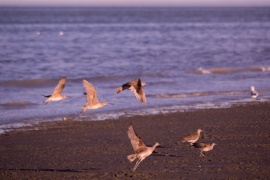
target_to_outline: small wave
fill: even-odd
[[[211,74],[212,73],[211,70],[207,70],[202,68],[198,68],[198,69],[192,71],[192,73],[199,74]]]
[[[4,108],[23,108],[29,106],[36,105],[35,103],[24,101],[20,102],[8,102],[1,104],[0,105],[1,106]]]
[[[270,71],[270,67],[266,67],[268,66],[264,67],[251,67],[235,68],[213,68],[209,69],[199,68],[191,71],[191,73],[198,74],[221,74],[230,73],[247,72],[258,72],[262,71],[260,72]]]
[[[203,96],[220,95],[230,95],[243,94],[247,93],[247,91],[243,91],[233,92],[230,91],[226,92],[198,92],[182,94],[158,94],[154,97],[159,98],[183,98],[194,97]]]

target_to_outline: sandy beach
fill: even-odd
[[[74,121],[70,120],[59,122],[40,124],[33,130],[24,131],[16,130],[0,136],[0,179],[269,179],[270,171],[270,102],[255,102],[245,105],[241,105],[223,109],[209,109],[158,115],[123,117],[117,120],[91,121]],[[141,137],[146,145],[153,145],[156,141],[161,144],[156,150],[160,153],[151,155],[142,162],[134,174],[130,173],[135,164],[127,161],[127,155],[132,154],[133,150],[127,135],[127,128],[130,123],[134,124],[134,128]],[[181,143],[181,138],[198,128],[205,130],[198,142],[214,142],[218,145],[211,151],[205,153],[205,157],[199,157],[199,149],[191,148],[188,143]]]

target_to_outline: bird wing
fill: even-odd
[[[117,93],[119,93],[124,90],[128,89],[132,90],[135,88],[133,86],[137,84],[138,79],[134,79],[136,80],[132,80],[124,84],[123,84],[119,87],[115,89]]]
[[[257,95],[258,93],[258,92],[254,90],[255,91],[251,91],[251,95]]]
[[[137,86],[139,79],[135,79],[133,80],[132,80],[128,82],[125,84],[124,85]]]
[[[66,77],[64,77],[60,79],[58,84],[55,88],[52,94],[52,95],[56,95],[61,94],[61,93],[65,86],[66,80],[67,80]]]
[[[129,125],[127,133],[128,133],[128,136],[131,141],[132,146],[134,151],[136,152],[134,153],[138,153],[145,150],[146,149],[147,149],[146,145],[144,144],[142,140],[134,130],[132,125]]]
[[[137,87],[138,79],[133,79],[135,80],[132,80],[122,85],[123,90],[128,89],[132,90],[132,92],[134,88],[135,90]]]
[[[133,91],[136,98],[141,102],[145,104],[146,104],[146,99],[144,91],[142,87],[141,80],[139,79],[135,80],[133,80],[133,84],[131,90],[132,91]]]
[[[86,99],[88,104],[94,104],[98,103],[97,95],[96,94],[96,90],[92,84],[85,80],[83,80],[83,86],[85,87],[87,95],[86,93]]]
[[[196,133],[192,133],[188,135],[181,140],[184,142],[188,142],[188,141],[196,139],[197,135]]]
[[[143,88],[141,87],[138,92],[139,93],[135,92],[137,93],[134,92],[137,99],[141,102],[145,104],[146,104],[146,98]]]

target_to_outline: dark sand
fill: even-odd
[[[15,131],[0,136],[0,179],[125,179],[248,179],[270,179],[270,103],[254,103],[243,106],[236,106],[232,108],[224,109],[199,110],[188,112],[148,116],[124,117],[117,120],[93,121],[84,122],[68,121],[46,124],[48,126],[40,125],[41,130]],[[155,150],[168,155],[154,154],[144,160],[133,175],[131,171],[135,163],[130,163],[126,157],[133,152],[127,133],[127,127],[132,122],[135,129],[147,145],[152,145],[157,141],[162,145]],[[192,148],[187,144],[180,143],[179,139],[198,128],[205,130],[199,142],[214,142],[218,144],[212,151],[205,153],[205,158],[199,156],[199,149]]]

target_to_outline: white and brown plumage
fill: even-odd
[[[190,144],[191,145],[197,141],[198,141],[198,140],[200,136],[200,133],[203,131],[201,129],[197,129],[197,131],[190,134],[182,139],[182,142],[189,142]]]
[[[83,86],[84,86],[86,90],[86,94],[85,92],[84,94],[86,98],[87,103],[86,104],[82,109],[82,112],[84,112],[88,109],[97,109],[102,107],[108,104],[107,102],[99,102],[99,100],[97,98],[97,94],[96,90],[92,84],[85,80],[83,80]]]
[[[256,91],[254,86],[251,86],[250,89],[251,93],[251,97],[255,99],[255,98],[260,94]]]
[[[206,157],[203,155],[203,152],[206,152],[212,150],[216,144],[214,143],[194,143],[193,146],[200,149],[200,156]]]
[[[134,92],[135,95],[138,100],[146,105],[146,97],[144,91],[142,87],[146,85],[148,85],[144,82],[143,82],[139,79],[134,79],[136,80],[132,80],[115,89],[117,93],[119,93],[124,90],[128,89]]]
[[[128,156],[127,157],[130,162],[133,162],[137,157],[138,159],[133,169],[133,173],[139,165],[144,159],[152,154],[155,149],[155,148],[160,144],[156,142],[152,147],[148,147],[144,144],[142,140],[137,134],[134,130],[132,124],[130,124],[127,131],[128,135],[128,136],[131,141],[132,146],[135,153]]]
[[[51,95],[43,96],[48,98],[43,102],[46,104],[47,104],[52,101],[59,101],[67,98],[70,96],[67,96],[63,94],[62,95],[62,90],[64,89],[67,79],[68,78],[64,77],[60,79],[58,84],[55,88],[52,94]]]

